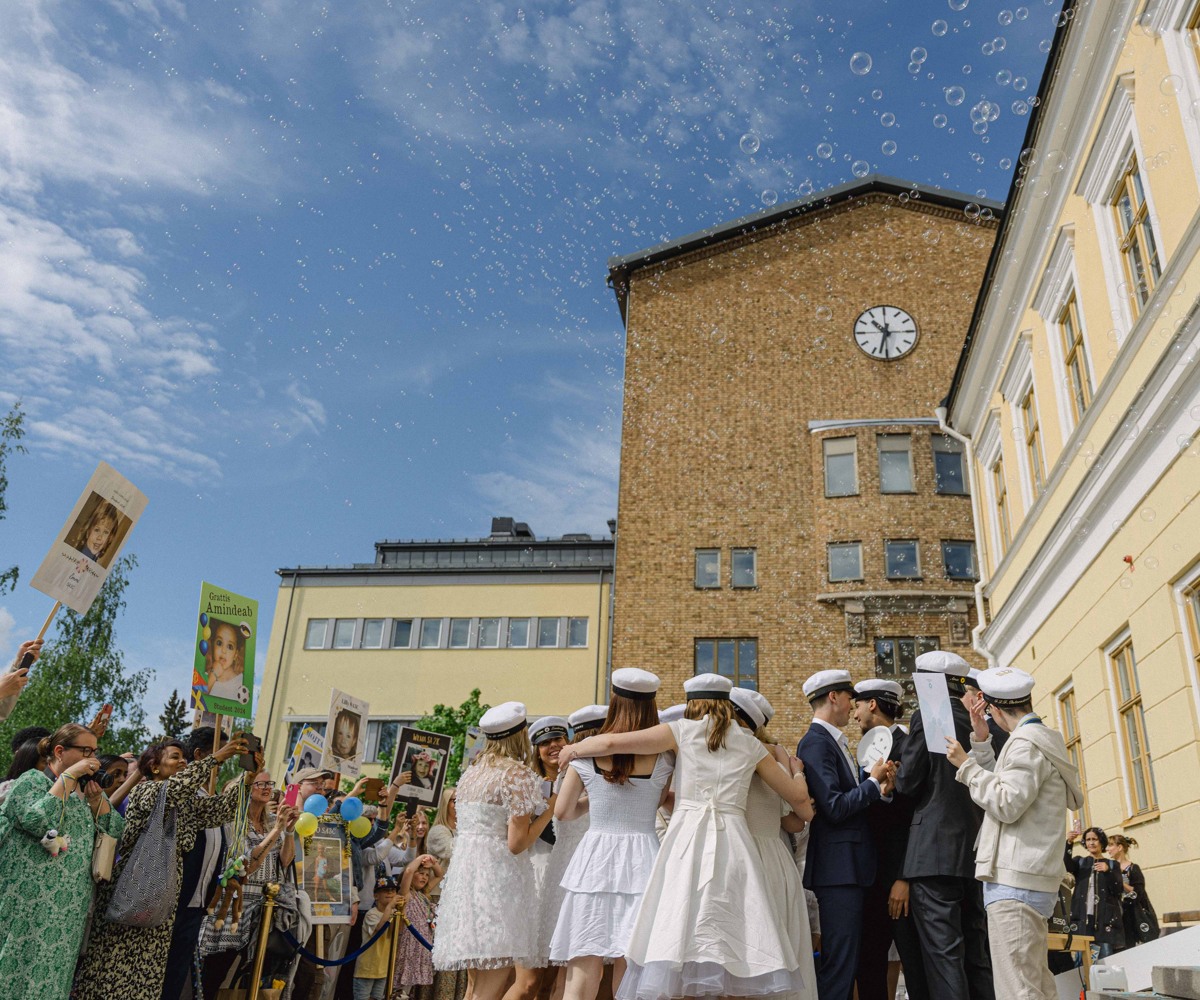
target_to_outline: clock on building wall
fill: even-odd
[[[901,308],[888,305],[877,305],[866,309],[855,321],[853,331],[854,339],[861,350],[868,355],[879,360],[896,360],[905,356],[913,350],[918,338],[918,328],[912,316]]]

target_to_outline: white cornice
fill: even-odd
[[[1130,144],[1133,125],[1134,77],[1131,72],[1118,77],[1111,90],[1111,96],[1075,191],[1092,205],[1108,201],[1114,181],[1124,167],[1124,147]]]
[[[1058,313],[1074,281],[1073,270],[1075,225],[1066,225],[1060,229],[1041,281],[1033,299],[1033,308],[1049,323],[1056,322]]]
[[[1015,407],[1019,407],[1023,396],[1028,392],[1033,377],[1031,335],[1028,331],[1018,337],[1017,343],[1001,383],[1001,393],[1003,398]]]
[[[938,426],[938,420],[934,417],[910,417],[893,419],[879,418],[868,418],[837,420],[813,420],[808,422],[807,427],[810,432],[822,432],[828,430],[858,427],[920,426]]]

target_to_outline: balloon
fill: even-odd
[[[364,816],[360,816],[348,824],[348,830],[355,838],[360,838],[364,837],[371,832],[372,824],[370,820]]]
[[[207,613],[201,613],[200,618],[200,622],[201,626],[206,627],[208,626],[209,620]]]
[[[209,647],[209,643],[203,639],[199,644],[199,649],[201,654],[207,656]]]
[[[297,820],[295,826],[295,832],[304,839],[310,837],[316,832],[318,825],[318,821],[315,815],[305,812]]]
[[[360,799],[353,797],[347,797],[342,802],[340,808],[341,817],[348,822],[353,822],[363,815],[363,804]]]
[[[211,639],[211,627],[207,626],[204,626],[201,633],[202,639],[207,640]]]
[[[328,810],[328,803],[325,797],[317,792],[307,798],[303,806],[303,812],[309,813],[315,816],[323,815]]]

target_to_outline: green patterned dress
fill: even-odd
[[[70,795],[64,812],[64,801],[49,794],[52,782],[42,771],[32,770],[19,777],[7,795],[0,818],[0,991],[6,1000],[65,1000],[68,994],[93,892],[91,873],[92,850],[96,828],[119,838],[125,821],[114,809],[95,820],[86,801],[77,794]],[[51,828],[71,836],[70,848],[54,858],[39,843]]]

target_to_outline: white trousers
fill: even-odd
[[[1057,989],[1047,962],[1047,920],[1029,905],[1015,900],[1001,899],[991,903],[986,910],[996,1000],[1057,1000]]]

